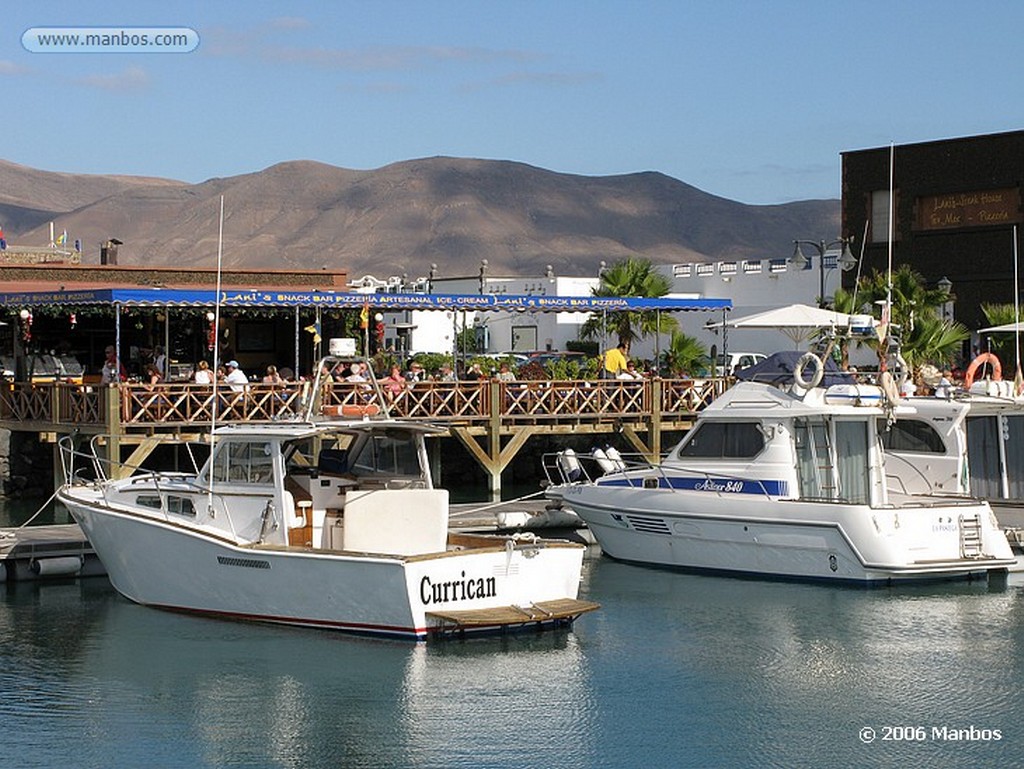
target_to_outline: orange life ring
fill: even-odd
[[[992,368],[992,373],[991,380],[996,381],[1001,380],[1001,364],[997,356],[992,353],[985,352],[978,355],[970,364],[965,374],[965,389],[969,389],[979,368],[984,364],[989,363]]]
[[[380,413],[379,405],[371,403],[369,404],[357,404],[327,405],[322,408],[323,415],[327,417],[359,417],[374,416]]]
[[[380,410],[376,404],[371,403],[369,404],[344,404],[341,408],[341,415],[350,417],[355,416],[374,416],[378,414]]]

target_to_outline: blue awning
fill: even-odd
[[[660,310],[667,311],[710,311],[732,309],[729,299],[695,299],[576,296],[421,294],[410,293],[400,294],[311,291],[241,290],[231,289],[220,292],[220,307],[320,307],[342,309],[369,307],[377,309],[462,310],[468,311],[581,312]],[[30,307],[59,304],[66,305],[103,304],[137,307],[214,307],[217,303],[217,291],[208,289],[194,290],[169,289],[155,287],[8,293],[0,295],[4,306]]]

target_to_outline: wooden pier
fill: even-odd
[[[492,499],[500,498],[501,473],[534,435],[620,434],[637,452],[652,461],[662,455],[662,432],[690,429],[697,413],[729,386],[725,378],[689,380],[672,379],[575,381],[539,380],[417,383],[395,396],[383,394],[384,403],[363,383],[332,383],[313,393],[309,382],[286,385],[252,384],[243,392],[186,383],[172,383],[154,386],[131,383],[106,386],[63,383],[9,383],[0,388],[0,428],[38,433],[42,439],[55,444],[62,436],[75,435],[78,440],[95,439],[106,447],[107,456],[128,466],[138,465],[158,444],[203,439],[216,412],[217,422],[272,422],[300,418],[312,404],[315,413],[357,413],[386,410],[394,416],[445,424],[487,475]],[[55,448],[55,485],[63,481]]]

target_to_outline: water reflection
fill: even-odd
[[[146,609],[116,596],[105,579],[0,585],[0,716],[5,728],[5,762],[30,765],[114,766],[217,767],[403,766],[442,767],[746,766],[871,765],[946,767],[1013,764],[1024,732],[1018,684],[1024,657],[1021,584],[992,592],[982,583],[869,591],[688,576],[596,559],[587,562],[583,596],[602,602],[603,609],[578,620],[575,631],[424,646],[351,638],[331,633],[210,620]],[[863,744],[857,735],[862,726],[997,727],[1005,737],[995,745],[936,741]]]
[[[726,754],[747,765],[788,766],[815,764],[866,765],[884,758],[934,766],[961,766],[965,749],[975,756],[998,756],[1001,764],[1022,736],[1017,669],[1024,659],[1021,586],[992,591],[983,583],[909,587],[869,591],[820,586],[710,578],[628,566],[604,560],[594,572],[589,592],[603,597],[603,610],[581,627],[589,668],[606,670],[594,699],[602,703],[619,700],[615,710],[602,709],[598,728],[605,758],[624,762],[650,744],[660,744],[666,765],[700,765],[699,756],[716,766]],[[972,724],[1002,729],[1004,740],[999,745],[969,745],[936,742],[863,745],[857,734],[863,726],[910,725],[968,727]],[[660,693],[662,707],[644,708],[648,692]],[[645,718],[622,721],[631,703]],[[675,735],[674,745],[665,743],[667,734]],[[629,657],[630,663],[616,665],[616,659]]]
[[[561,739],[564,766],[582,765],[571,742],[573,704],[580,699],[581,652],[568,633],[450,643],[437,647],[355,639],[330,633],[231,623],[173,614],[136,606],[115,595],[105,580],[85,580],[64,585],[25,583],[9,586],[6,605],[0,607],[0,633],[5,641],[0,656],[4,689],[22,692],[19,697],[0,700],[0,717],[16,736],[4,748],[8,754],[53,764],[73,746],[82,766],[152,764],[152,755],[170,757],[159,765],[198,766],[480,766],[480,757],[496,753],[514,758],[541,737],[550,756],[558,757]],[[535,710],[515,706],[529,693]],[[533,736],[522,746],[509,730]]]
[[[57,505],[43,497],[17,498],[0,497],[0,528],[7,528],[21,526],[31,519],[32,523],[36,525],[51,524],[65,524],[74,522],[64,505]]]

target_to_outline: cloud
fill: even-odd
[[[88,75],[74,80],[75,83],[89,87],[113,91],[125,91],[136,90],[146,87],[149,83],[149,77],[145,70],[139,67],[134,66],[126,68],[121,73]]]
[[[17,64],[8,60],[0,60],[0,75],[16,76],[19,75],[28,74],[31,70],[28,68]]]
[[[307,19],[300,17],[280,17],[270,21],[266,26],[276,30],[287,29],[304,29],[312,27],[312,23]]]
[[[260,48],[257,53],[266,60],[304,64],[310,64],[324,68],[363,72],[374,71],[418,70],[425,66],[452,63],[479,65],[500,62],[521,62],[533,59],[534,55],[527,52],[514,50],[498,50],[474,47],[430,46],[385,46],[351,49],[335,49],[273,46]]]
[[[390,81],[381,80],[359,84],[353,83],[344,83],[337,86],[337,90],[342,93],[357,94],[362,94],[374,96],[386,96],[412,93],[414,89],[407,84]]]
[[[574,87],[603,81],[605,77],[602,73],[590,72],[571,73],[567,72],[515,72],[485,80],[468,83],[462,86],[461,90],[468,92],[520,86],[520,85],[548,87],[553,88]]]
[[[286,31],[306,29],[313,26],[309,20],[301,17],[281,17],[266,23],[246,29],[222,27],[215,27],[205,30],[202,51],[207,55],[243,58],[256,58],[271,62],[314,66],[319,68],[353,72],[394,71],[416,71],[426,66],[452,63],[477,65],[508,62],[520,64],[537,60],[540,56],[529,51],[510,49],[496,49],[468,46],[421,45],[399,46],[375,46],[356,48],[331,48],[281,44]]]

